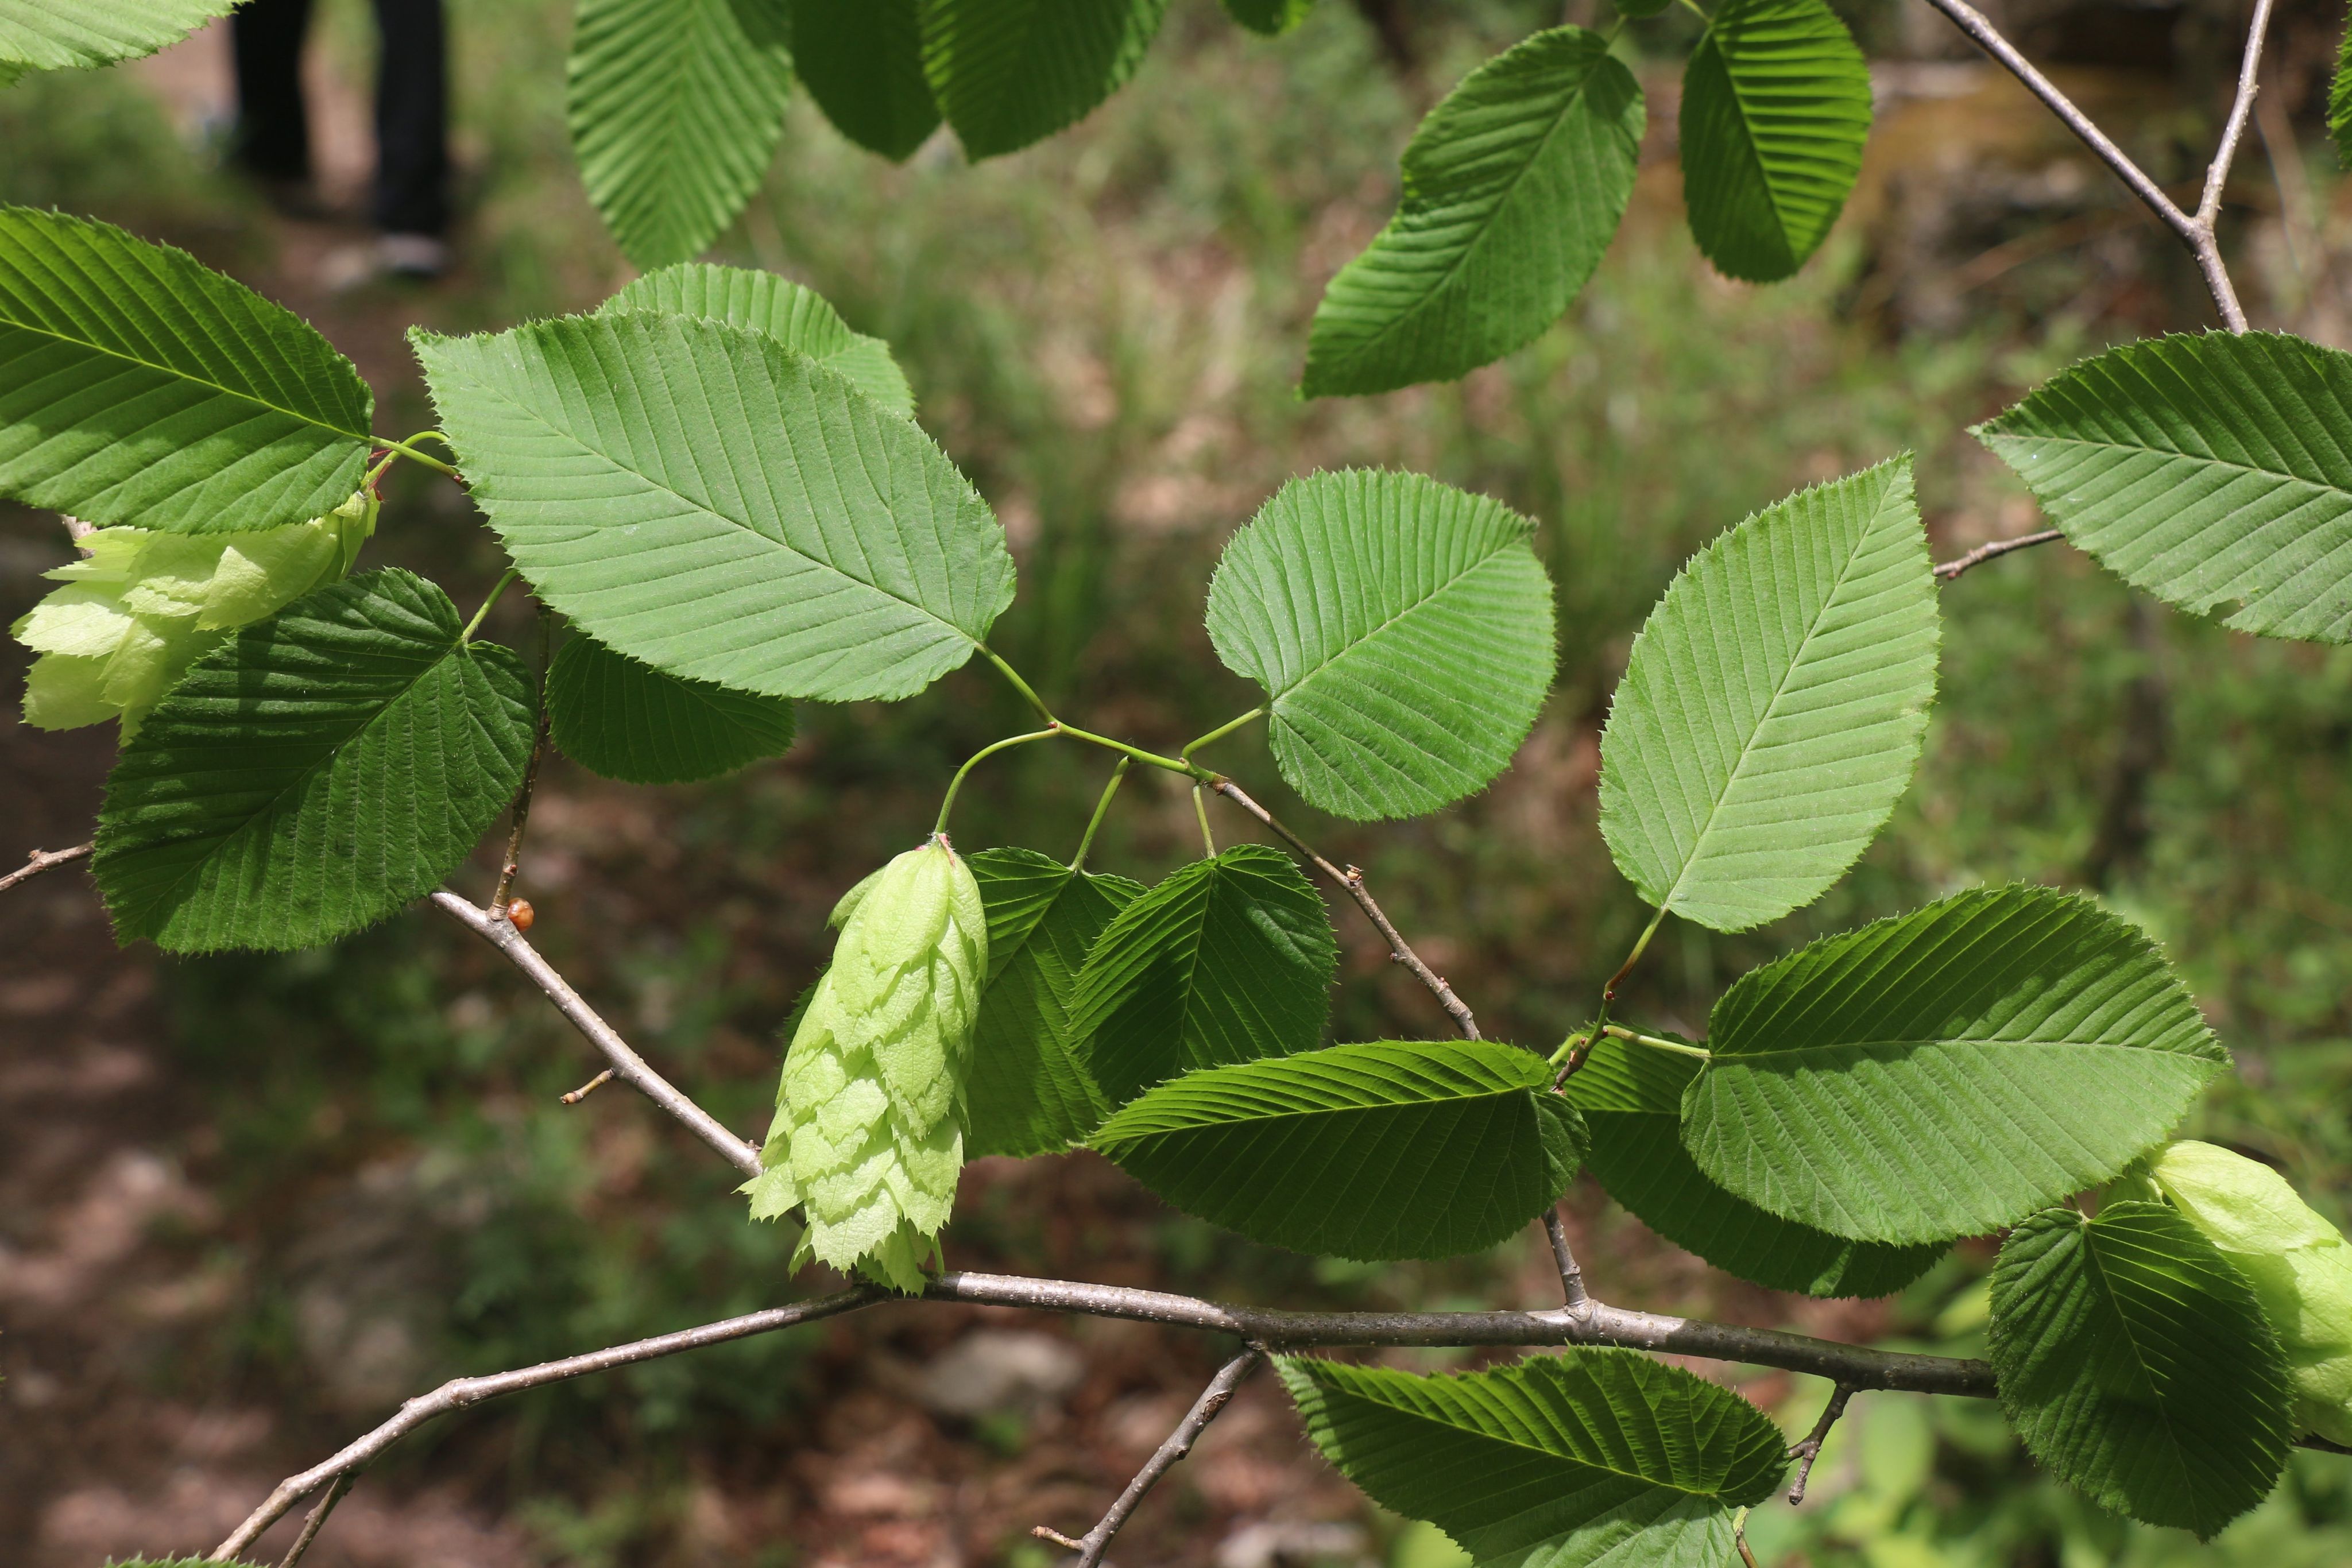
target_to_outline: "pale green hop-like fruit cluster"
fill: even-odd
[[[745,1185],[754,1218],[772,1218],[803,1207],[806,1227],[793,1267],[814,1259],[910,1293],[924,1288],[924,1264],[951,1210],[963,1156],[968,1070],[988,957],[985,914],[976,880],[941,835],[898,857],[845,895],[832,920],[841,932],[831,966],[817,982],[786,1051],[775,1117],[761,1155],[763,1173]]]
[[[2210,1240],[2248,1279],[2284,1352],[2295,1396],[2294,1417],[2303,1429],[2338,1443],[2352,1443],[2352,1249],[2339,1231],[2304,1202],[2284,1177],[2267,1166],[2204,1142],[2184,1141],[2168,1145],[2137,1173]]]
[[[304,523],[256,531],[185,536],[121,526],[94,530],[79,541],[89,556],[45,574],[63,583],[13,624],[12,635],[39,655],[28,674],[22,711],[27,723],[45,729],[72,728],[119,717],[127,742],[145,715],[197,658],[223,643],[238,629],[262,620],[310,591],[345,577],[375,524],[380,504],[364,489],[324,517]]]

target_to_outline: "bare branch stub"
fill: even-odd
[[[94,848],[94,841],[55,852],[34,850],[24,866],[0,876],[0,892],[5,892],[49,870],[89,857]]]
[[[758,1147],[738,1137],[653,1069],[573,989],[512,924],[501,916],[488,914],[451,891],[442,888],[430,895],[433,904],[496,946],[550,998],[565,1018],[605,1056],[615,1074],[632,1084],[745,1174],[755,1176],[761,1173]]]
[[[1221,1368],[1174,1430],[1148,1460],[1098,1522],[1086,1536],[1076,1540],[1039,1525],[1031,1533],[1079,1552],[1075,1568],[1099,1568],[1111,1541],[1161,1477],[1187,1456],[1199,1437],[1228,1404],[1234,1394],[1266,1356],[1264,1348],[1252,1343]]]
[[[560,1103],[566,1105],[572,1105],[579,1103],[615,1076],[614,1069],[606,1068],[579,1088],[566,1092],[560,1097]]]
[[[1803,1502],[1813,1465],[1829,1433],[1844,1411],[1856,1388],[1841,1382],[1835,1387],[1822,1415],[1809,1435],[1790,1449],[1790,1457],[1799,1460],[1796,1475],[1787,1500],[1793,1506]]]
[[[1561,1282],[1567,1309],[1573,1312],[1581,1312],[1592,1304],[1580,1267],[1573,1255],[1559,1206],[1555,1204],[1544,1215],[1544,1225]]]
[[[1962,556],[1934,566],[1933,574],[1939,582],[1949,582],[1973,567],[2012,552],[2060,541],[2065,538],[2062,530],[2053,528],[2006,539],[1994,540],[1973,549]]]
[[[1283,839],[1351,897],[1387,941],[1394,960],[1408,968],[1433,995],[1465,1039],[1481,1039],[1473,1013],[1447,983],[1423,962],[1392,925],[1367,888],[1362,872],[1352,865],[1342,871],[1272,815],[1229,778],[1219,775],[1211,779],[1209,787],[1233,801]]]

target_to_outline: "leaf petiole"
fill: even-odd
[[[975,752],[955,773],[945,794],[934,830],[935,834],[943,835],[946,831],[950,813],[965,778],[981,760],[999,751],[1037,740],[1052,738],[1065,732],[1056,723],[1045,729],[1003,738]]]
[[[1104,736],[1098,735],[1056,720],[1062,734],[1105,747],[1139,762],[1184,775],[1204,784],[1213,782],[1216,776],[1209,770],[1181,759],[1165,757]]]
[[[462,630],[459,641],[460,645],[469,643],[490,611],[506,591],[520,576],[519,569],[509,567],[497,582],[481,605]]]
[[[1013,667],[984,643],[976,643],[975,646],[1018,692],[1041,719],[1050,725],[1058,723],[1052,712],[1034,690]]]
[[[428,439],[439,440],[445,445],[450,444],[447,437],[436,429],[411,436],[405,441],[383,440],[381,444],[387,451],[387,464],[391,455],[404,456],[455,479],[461,477],[457,469],[451,464],[426,455],[415,449],[412,443]],[[385,465],[380,464],[375,473],[380,474]]]
[[[1186,744],[1180,755],[1183,760],[1189,763],[1194,751],[1232,733],[1265,716],[1266,710],[1263,706],[1255,707]]]
[[[1088,822],[1070,864],[1070,869],[1074,873],[1082,870],[1091,845],[1108,812],[1108,808],[1134,759],[1122,756],[1116,764]]]
[[[1705,1047],[1648,1035],[1613,1024],[1602,1025],[1599,1031],[1617,1040],[1654,1049],[1706,1060],[1711,1059],[1711,1051]]]

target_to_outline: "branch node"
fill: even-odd
[[[560,1103],[566,1105],[577,1104],[615,1076],[614,1069],[606,1068],[581,1087],[560,1096]]]
[[[1790,1448],[1790,1457],[1800,1460],[1795,1479],[1787,1496],[1791,1506],[1801,1504],[1804,1500],[1813,1465],[1830,1431],[1844,1412],[1850,1399],[1857,1390],[1853,1385],[1841,1382],[1836,1385],[1830,1399],[1818,1421],[1807,1437]]]
[[[0,877],[0,892],[4,892],[55,867],[86,858],[93,852],[94,841],[55,852],[33,850],[25,865]]]
[[[1048,1542],[1072,1551],[1082,1552],[1086,1549],[1085,1542],[1043,1525],[1032,1526],[1030,1533],[1033,1537]]]

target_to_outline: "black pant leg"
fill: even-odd
[[[274,179],[304,180],[310,174],[310,149],[300,76],[300,60],[312,0],[249,0],[232,15],[232,38],[238,105],[233,154],[236,162],[257,174]]]
[[[439,236],[447,227],[449,168],[446,136],[447,105],[445,18],[440,0],[373,0],[382,40],[376,102],[378,160],[373,215],[380,231]]]

